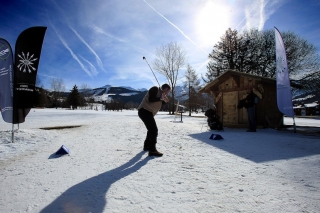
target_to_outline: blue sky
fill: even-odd
[[[149,67],[141,57],[145,56],[152,67],[155,56],[156,48],[174,41],[181,45],[187,54],[187,61],[197,72],[199,77],[206,72],[207,58],[213,46],[228,28],[236,29],[240,32],[245,29],[256,28],[260,30],[271,29],[275,26],[281,31],[292,31],[306,39],[320,50],[320,0],[187,0],[66,0],[1,0],[0,7],[0,36],[8,41],[14,50],[15,43],[18,36],[23,30],[33,26],[46,26],[47,30],[45,35],[38,72],[38,76],[45,88],[50,88],[50,79],[57,78],[62,78],[68,91],[76,84],[80,88],[84,83],[91,88],[95,88],[109,84],[115,86],[130,86],[137,89],[142,88],[148,88],[157,84]],[[161,84],[166,82],[165,78],[156,72],[155,73]],[[183,81],[184,68],[180,71],[179,84]]]

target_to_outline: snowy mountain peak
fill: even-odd
[[[122,88],[123,88],[134,91],[138,91],[138,90],[133,88],[129,86],[118,86]]]
[[[104,88],[108,89],[112,87],[112,85],[106,85],[102,87],[99,88]]]
[[[142,89],[137,89],[137,91],[144,92],[144,91],[148,91],[148,89],[144,88],[140,88]]]

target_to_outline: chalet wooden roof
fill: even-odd
[[[232,70],[227,70],[215,79],[204,86],[199,92],[202,93],[210,93],[213,87],[217,87],[222,83],[229,79],[230,77],[234,77],[234,80],[238,82],[241,76],[250,78],[263,82],[274,84],[276,83],[276,80],[271,78],[245,73]]]

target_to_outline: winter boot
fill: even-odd
[[[147,155],[152,156],[160,157],[164,154],[159,152],[158,152],[156,148],[156,143],[150,145],[149,154]]]

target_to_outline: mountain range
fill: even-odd
[[[144,88],[140,89],[135,89],[131,87],[125,86],[119,86],[105,85],[105,86],[93,89],[79,89],[79,92],[85,94],[86,98],[87,97],[93,98],[96,101],[110,102],[113,100],[120,100],[124,102],[125,103],[129,102],[140,103],[143,98],[147,92],[149,90]],[[175,95],[177,99],[182,100],[186,100],[186,95],[185,97],[186,92],[182,86],[176,86],[175,89]]]
[[[130,102],[136,103],[140,103],[143,98],[149,89],[144,88],[136,89],[129,86],[118,86],[106,85],[104,86],[92,89],[79,89],[79,92],[85,94],[86,97],[93,98],[97,102],[110,102],[113,100],[120,100],[125,103]],[[304,102],[309,103],[318,100],[316,96],[304,93],[300,94],[293,94],[293,102],[295,103]],[[175,99],[180,101],[187,100],[187,92],[183,86],[175,86]],[[68,93],[64,94],[67,95]]]

